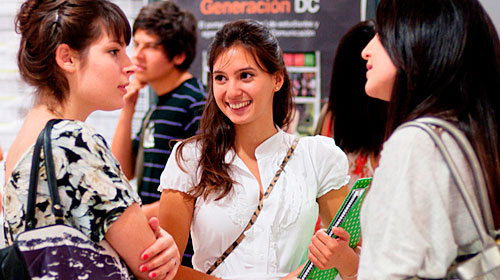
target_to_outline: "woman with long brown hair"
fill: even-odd
[[[314,233],[314,227],[319,213],[325,221],[331,221],[348,192],[347,160],[345,155],[335,144],[332,138],[321,136],[305,137],[296,142],[296,136],[284,132],[291,119],[293,104],[290,82],[278,42],[268,29],[255,21],[243,20],[228,23],[217,33],[212,43],[208,61],[210,72],[208,101],[201,122],[200,134],[176,145],[161,178],[160,188],[163,192],[160,205],[160,224],[172,234],[182,253],[190,231],[194,248],[193,265],[197,272],[196,279],[211,279],[218,277],[225,279],[279,279],[286,276],[293,277],[299,273],[298,267],[306,261],[308,256],[308,245]],[[344,231],[338,228],[338,251],[342,257],[335,261],[342,276],[355,274],[357,256],[348,245],[349,235]],[[245,229],[261,198],[265,198],[260,213],[241,241],[215,269],[213,265],[217,260]],[[288,152],[289,159],[277,180],[275,174]],[[322,269],[326,257],[312,260]],[[181,268],[178,275],[187,279],[190,271]],[[276,183],[268,197],[266,190],[271,181]],[[210,276],[202,272],[212,272]]]

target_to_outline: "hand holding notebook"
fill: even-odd
[[[352,249],[359,243],[360,237],[360,230],[359,213],[366,189],[371,181],[371,178],[367,178],[363,179],[359,179],[352,188],[345,200],[326,231],[327,234],[332,237],[336,237],[334,234],[332,229],[338,227],[344,228],[350,235],[349,245]],[[308,279],[334,279],[338,272],[336,268],[324,270],[317,269],[312,262],[308,261],[298,278],[303,280]]]
[[[352,264],[358,259],[358,255],[354,251],[349,245],[350,235],[347,231],[340,227],[336,227],[331,230],[337,238],[333,238],[326,233],[326,229],[319,229],[314,235],[309,246],[309,251],[308,258],[315,264],[316,268],[323,270],[334,267],[348,275],[352,275],[355,274],[356,266]]]

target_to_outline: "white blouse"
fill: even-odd
[[[270,195],[264,202],[263,208],[256,222],[241,243],[211,275],[225,279],[279,279],[294,270],[307,260],[308,245],[312,237],[318,214],[317,199],[331,190],[340,188],[349,182],[347,157],[335,144],[332,138],[320,136],[302,137]],[[248,223],[259,201],[260,188],[257,180],[239,157],[232,151],[226,155],[226,162],[232,162],[232,175],[236,183],[229,195],[217,201],[214,194],[206,200],[201,197],[196,200],[191,230],[194,252],[192,260],[195,269],[205,272],[240,234]],[[200,174],[197,165],[200,154],[200,148],[195,142],[184,147],[182,165],[186,173],[180,169],[175,159],[178,145],[175,146],[162,174],[159,191],[168,189],[186,192],[199,182]],[[288,150],[296,137],[279,130],[276,134],[264,141],[255,151],[263,188],[266,190]]]

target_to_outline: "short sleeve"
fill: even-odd
[[[323,136],[315,136],[311,137],[307,137],[301,140],[306,142],[307,147],[318,179],[318,184],[317,199],[330,191],[339,189],[348,183],[349,179],[348,172],[348,162],[347,157],[343,151],[337,146],[332,138]]]
[[[164,190],[174,190],[188,193],[194,185],[199,183],[199,172],[198,165],[200,154],[197,143],[190,142],[185,145],[182,150],[182,157],[180,157],[180,166],[177,160],[177,155],[179,146],[181,142],[175,144],[164,170],[161,175],[158,190],[160,193]]]
[[[70,205],[65,205],[65,209],[69,209],[66,219],[70,220],[71,224],[76,227],[96,242],[103,240],[105,234],[110,227],[131,204],[141,202],[137,194],[131,187],[120,167],[119,163],[116,159],[107,145],[103,137],[91,129],[82,124],[81,129],[66,128],[69,132],[65,135],[60,136],[53,147],[53,151],[56,165],[58,169],[57,174],[59,188],[64,187],[66,197],[61,199]]]

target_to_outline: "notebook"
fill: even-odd
[[[353,248],[358,244],[361,237],[359,214],[362,202],[365,196],[364,195],[370,183],[372,178],[363,178],[357,180],[347,196],[339,210],[330,224],[326,232],[329,236],[336,237],[332,232],[332,227],[343,227],[350,235],[349,247]],[[308,279],[322,280],[325,279],[332,280],[338,275],[338,270],[334,268],[325,270],[321,270],[317,268],[308,260],[298,278],[303,280]]]

